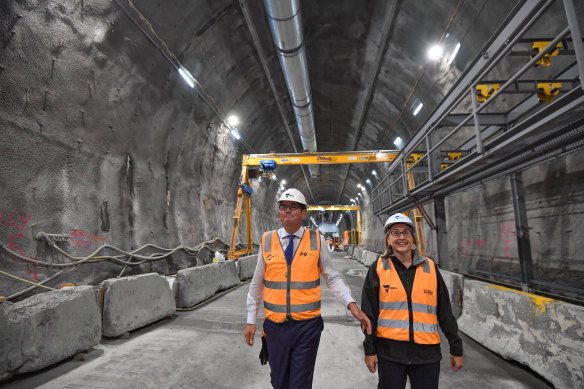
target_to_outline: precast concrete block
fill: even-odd
[[[460,274],[455,273],[444,270],[440,270],[440,273],[447,287],[449,293],[452,310],[454,316],[457,320],[461,316],[462,312],[463,295],[464,277]]]
[[[347,246],[347,253],[352,256],[354,251],[354,249],[355,247],[351,245]]]
[[[149,273],[136,276],[132,276],[115,279],[104,280],[100,285],[103,290],[103,301],[102,332],[105,337],[116,337],[128,332],[159,320],[176,312],[175,300],[168,282],[164,277],[156,273]]]
[[[175,294],[177,307],[184,308],[193,306],[211,297],[218,291],[223,290],[240,283],[237,271],[237,266],[234,260],[230,260],[223,262],[219,262],[187,269],[180,270],[177,274],[174,286],[176,289]]]
[[[255,255],[251,255],[239,258],[237,261],[238,276],[241,281],[244,281],[253,277],[257,263],[258,258],[258,254],[253,254]]]
[[[16,374],[36,371],[72,356],[79,352],[86,351],[97,345],[101,338],[101,320],[98,302],[98,288],[91,286],[81,286],[72,288],[38,294],[27,299],[13,304],[6,302],[0,304],[0,380],[8,378],[12,375]]]
[[[367,267],[368,267],[380,257],[380,254],[377,253],[372,251],[367,250],[363,250],[362,253],[362,263]]]
[[[362,258],[362,248],[358,246],[355,246],[353,254],[353,257],[358,261],[362,263],[363,259]]]
[[[583,307],[474,280],[465,280],[463,294],[464,298],[462,314],[458,320],[460,330],[486,347],[506,358],[514,360],[526,365],[549,381],[557,388],[584,388],[584,311]]]

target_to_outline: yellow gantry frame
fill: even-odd
[[[361,225],[360,206],[356,205],[352,206],[334,205],[329,205],[327,206],[308,206],[306,211],[319,211],[323,210],[328,211],[328,210],[332,211],[355,210],[357,211],[357,228],[359,240],[358,244],[360,245],[362,244],[361,237]]]
[[[396,158],[399,153],[395,151],[385,151],[369,151],[314,153],[298,153],[278,154],[274,153],[268,154],[254,154],[248,155],[244,154],[242,160],[242,170],[240,178],[240,186],[238,190],[238,198],[233,221],[233,226],[228,254],[228,258],[237,258],[242,255],[253,253],[251,237],[251,219],[250,200],[248,195],[244,193],[241,187],[242,183],[249,186],[249,166],[260,166],[260,161],[270,159],[276,161],[276,166],[280,165],[339,164],[392,162]],[[247,248],[236,250],[237,233],[243,204],[245,201],[246,213]],[[358,217],[358,227],[360,230],[360,217]]]

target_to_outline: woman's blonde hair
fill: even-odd
[[[389,227],[385,235],[385,251],[383,255],[382,256],[383,258],[387,258],[391,255],[393,255],[393,248],[389,245],[388,241],[388,237],[390,233],[391,229]],[[419,254],[418,251],[418,245],[417,236],[415,232],[411,227],[406,224],[403,224],[407,226],[411,233],[412,234],[414,247],[412,250],[412,258],[413,258],[415,254]]]

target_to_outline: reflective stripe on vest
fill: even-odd
[[[377,272],[380,284],[379,293],[379,313],[377,331],[376,336],[399,341],[410,341],[410,329],[413,333],[414,342],[420,344],[439,344],[440,340],[438,332],[437,305],[437,277],[434,262],[428,258],[423,258],[423,262],[417,266],[411,293],[411,301],[409,305],[405,289],[394,266],[389,258],[379,258],[377,265]],[[410,304],[412,317],[410,318]],[[410,328],[410,319],[412,323],[412,328]]]
[[[266,268],[264,286],[264,298],[265,318],[275,322],[283,322],[287,319],[302,320],[309,319],[320,315],[320,269],[318,265],[320,250],[320,238],[318,232],[306,229],[293,258],[292,265],[287,265],[285,254],[276,231],[265,232],[262,241],[262,253]]]

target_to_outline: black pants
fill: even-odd
[[[268,359],[271,371],[271,382],[274,389],[311,389],[315,364],[321,333],[324,327],[322,316],[311,319],[299,321],[286,322],[281,324],[275,323],[267,319],[264,321],[263,328],[266,338],[269,354]]]
[[[378,368],[379,380],[378,389],[405,389],[407,377],[410,379],[411,389],[437,389],[438,385],[440,369],[440,362],[424,364],[411,365],[393,362],[378,356]]]

